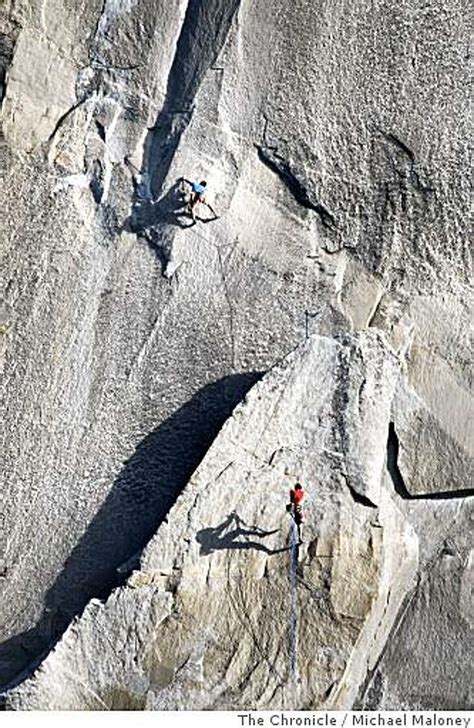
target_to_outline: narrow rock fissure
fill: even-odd
[[[396,431],[394,422],[390,422],[389,427],[387,445],[387,467],[396,493],[404,500],[444,500],[466,498],[474,495],[474,488],[461,490],[439,491],[435,493],[411,494],[406,485],[398,464],[399,448],[399,439]]]
[[[384,291],[380,290],[377,294],[374,301],[372,309],[367,319],[366,328],[370,328],[373,324],[376,317],[379,312],[382,300],[384,296]]]
[[[92,174],[89,185],[91,191],[96,204],[100,204],[104,193],[104,171],[102,162],[97,158],[92,165]]]
[[[91,65],[95,62],[101,62],[98,58],[98,46],[101,40],[103,40],[105,34],[108,28],[108,22],[107,7],[109,0],[103,0],[102,5],[92,37],[92,41],[89,47],[89,61]]]
[[[7,76],[13,57],[16,37],[11,36],[0,32],[0,110],[6,93]]]
[[[105,143],[106,141],[106,130],[103,124],[97,120],[95,120],[95,125],[99,136],[101,140]]]
[[[415,189],[424,196],[432,195],[435,191],[430,185],[424,185],[421,180],[420,175],[416,168],[417,164],[414,152],[410,148],[407,144],[394,134],[390,132],[385,132],[379,129],[382,136],[400,152],[404,155],[407,161],[409,169],[409,179]],[[408,191],[404,185],[403,179],[400,180],[402,199],[402,206],[403,212],[406,212],[406,196]],[[400,178],[399,171],[395,168],[395,171]]]
[[[63,125],[72,114],[91,97],[87,95],[80,99],[63,113],[58,120],[55,125],[47,140],[47,144],[51,143],[58,132]]]
[[[392,133],[382,132],[383,136],[389,141],[399,148],[408,158],[413,165],[415,162],[415,158],[414,154],[410,148],[402,141],[396,136]]]
[[[360,505],[374,509],[378,506],[375,504],[366,496],[357,492],[349,483],[346,483],[351,496],[354,502]]]
[[[333,215],[320,203],[313,200],[311,194],[303,183],[292,170],[288,161],[283,158],[276,150],[276,148],[257,144],[256,146],[258,157],[262,163],[266,165],[269,169],[279,176],[292,196],[298,204],[306,209],[312,210],[318,214],[324,227],[331,229],[336,228],[336,221]]]

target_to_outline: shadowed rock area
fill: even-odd
[[[465,708],[473,704],[470,686],[472,523],[472,264],[469,247],[469,9],[458,0],[337,0],[253,0],[5,0],[0,7],[0,176],[2,181],[0,337],[3,479],[0,501],[0,681],[8,707],[169,708],[193,705],[212,708],[341,706]],[[302,547],[298,567],[284,502],[292,476],[300,476],[320,515],[308,515],[309,542]],[[219,217],[211,221],[200,203],[194,225],[180,179],[207,180],[207,198]],[[50,681],[49,675],[67,665],[83,679],[83,689]],[[280,429],[262,433],[259,424],[275,406]],[[214,621],[217,610],[226,615],[221,634]],[[250,390],[253,404],[234,409]],[[207,476],[217,500],[206,501]],[[285,370],[300,384],[283,385]],[[269,689],[252,693],[255,680]],[[281,413],[275,391],[287,402]],[[406,548],[406,572],[398,560]],[[300,455],[280,448],[292,443]]]
[[[25,633],[16,636],[0,645],[0,663],[4,680],[10,676],[14,667],[17,671],[30,666],[61,633],[74,616],[78,614],[92,597],[104,597],[121,582],[137,561],[140,550],[146,545],[166,515],[227,417],[260,375],[250,374],[231,375],[218,382],[207,385],[182,407],[142,441],[119,473],[107,498],[88,526],[86,532],[67,558],[62,570],[46,595],[44,611],[37,625]],[[132,502],[135,517],[133,521],[127,516]]]

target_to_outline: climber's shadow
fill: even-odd
[[[181,182],[178,178],[172,186],[159,200],[155,202],[153,210],[154,220],[154,224],[166,224],[183,228],[191,227],[194,223],[188,208],[186,195],[182,188]]]
[[[122,225],[121,230],[138,234],[146,235],[147,231],[151,230],[156,226],[167,225],[184,229],[195,225],[188,208],[186,196],[182,189],[181,180],[177,179],[164,195],[158,200],[154,201],[148,198],[139,183],[134,183],[135,191],[132,212]]]
[[[266,531],[257,526],[248,526],[234,510],[221,524],[216,527],[202,529],[196,535],[196,539],[200,545],[200,555],[208,555],[217,550],[246,550],[251,549],[261,551],[271,555],[288,551],[290,547],[286,547],[278,549],[271,549],[260,542],[251,539],[263,539],[278,532],[279,529]],[[237,540],[239,538],[246,539],[242,541]]]

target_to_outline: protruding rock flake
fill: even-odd
[[[0,499],[0,703],[10,710],[335,709],[461,709],[472,707],[473,420],[472,379],[472,261],[470,247],[470,108],[468,58],[471,20],[468,5],[457,0],[360,1],[308,0],[6,0],[0,4],[0,120],[1,238],[0,349],[3,477]],[[296,482],[304,485],[301,534],[298,510],[285,508]]]

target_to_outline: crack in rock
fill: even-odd
[[[378,506],[371,501],[368,497],[364,495],[359,493],[347,482],[346,484],[352,498],[354,502],[366,507],[376,509]]]
[[[286,160],[277,152],[276,148],[257,144],[256,147],[258,156],[261,162],[279,176],[292,196],[298,204],[306,209],[312,210],[318,214],[324,227],[331,230],[337,227],[335,218],[324,205],[319,202],[314,200],[311,193],[303,182],[298,177],[292,169],[290,163]]]
[[[90,94],[84,96],[74,104],[70,107],[60,116],[48,138],[46,143],[49,144],[53,141],[56,135],[63,125],[72,114],[79,108],[90,98]]]
[[[10,35],[0,32],[0,109],[6,93],[7,79],[6,79],[9,68],[13,59],[15,45],[17,33],[11,34]]]
[[[435,189],[428,185],[424,185],[416,168],[417,164],[415,155],[409,146],[393,133],[384,131],[379,129],[380,134],[394,147],[404,156],[408,163],[408,176],[414,188],[425,197],[434,193]],[[401,173],[396,167],[395,161],[394,168],[396,173],[400,179],[400,186],[402,197],[402,208],[405,213],[406,210],[406,199],[407,191],[405,182],[406,174]]]

